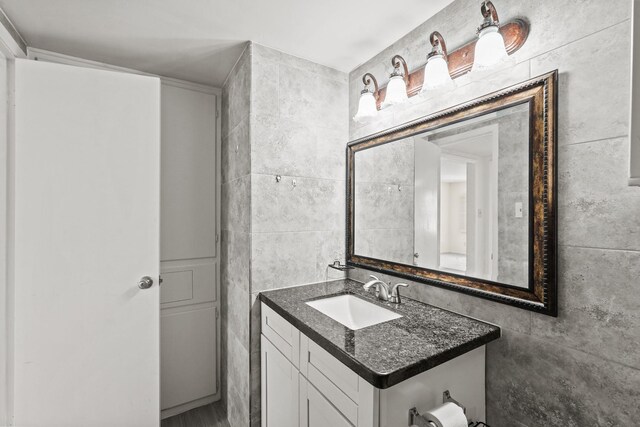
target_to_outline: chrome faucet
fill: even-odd
[[[378,279],[376,276],[370,275],[371,281],[367,282],[363,287],[367,292],[371,287],[375,286],[375,293],[377,298],[383,301],[388,301],[393,303],[400,304],[401,300],[399,289],[401,287],[408,287],[408,285],[404,283],[398,283],[393,286],[391,290],[389,290],[389,286],[383,281]]]
[[[370,274],[371,281],[367,282],[363,287],[367,292],[373,286],[375,286],[375,293],[377,298],[384,301],[389,301],[389,287],[385,282],[380,280],[376,277]]]

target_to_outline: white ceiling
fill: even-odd
[[[30,46],[161,75],[217,86],[221,86],[248,40],[346,72],[369,59],[439,11],[454,0],[367,0],[100,0],[0,0],[0,5]]]

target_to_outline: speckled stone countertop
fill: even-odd
[[[501,337],[499,327],[404,297],[400,305],[377,300],[373,292],[365,292],[361,283],[346,279],[263,292],[260,295],[260,300],[296,327],[303,333],[375,387],[385,389]],[[349,293],[399,313],[404,317],[354,331],[307,305],[307,301]]]

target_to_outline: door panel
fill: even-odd
[[[26,60],[16,60],[15,235],[15,424],[28,426],[157,426],[159,422],[159,250],[160,83],[156,78]],[[136,285],[142,276],[151,276],[155,283],[150,289],[142,290]]]
[[[162,366],[161,403],[163,409],[170,408],[208,396],[216,394],[217,370],[214,361],[216,357],[216,345],[217,321],[214,306],[196,308],[188,307],[167,310],[163,310],[161,318],[161,362]]]
[[[163,281],[160,292],[161,296],[161,308],[164,309],[176,307],[217,301],[217,263],[212,263],[208,260],[194,260],[189,262],[181,262],[171,263],[161,262],[161,273]]]
[[[300,374],[300,410],[301,414],[300,419],[300,427],[354,427],[319,391]]]
[[[162,261],[208,258],[216,257],[216,101],[215,95],[173,86],[169,84],[162,84],[162,164],[161,183],[162,191],[161,212],[162,220],[161,257]]]
[[[298,427],[298,412],[299,384],[298,380],[299,372],[289,360],[273,346],[271,342],[262,335],[261,339],[262,399],[262,427]]]

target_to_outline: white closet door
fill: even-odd
[[[216,117],[217,97],[210,88],[174,81],[163,81],[161,88],[161,252],[161,273],[163,281],[161,292],[161,405],[163,419],[220,398],[218,371],[219,311],[218,285],[219,258],[216,239],[218,215],[217,202],[217,178],[219,173],[217,153]]]
[[[15,372],[14,426],[159,426],[159,249],[160,81],[156,78],[26,60],[16,60],[15,235]],[[138,283],[142,276],[150,276],[155,283],[148,289],[140,289]]]

